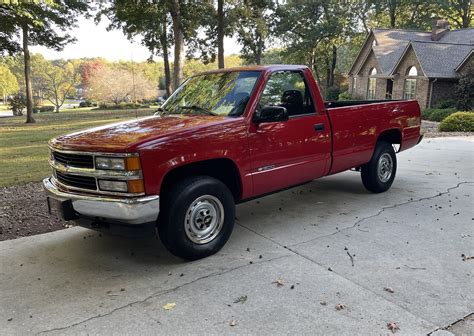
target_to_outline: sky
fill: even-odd
[[[70,31],[70,35],[76,37],[76,43],[67,45],[62,51],[58,52],[54,50],[39,46],[30,47],[30,51],[34,53],[41,53],[47,59],[57,59],[62,58],[67,59],[89,57],[102,57],[112,61],[123,60],[145,61],[150,55],[147,49],[140,44],[140,38],[137,37],[133,43],[128,40],[121,30],[117,30],[107,31],[106,29],[110,21],[104,17],[97,26],[92,19],[88,19],[81,17],[78,21],[78,27],[74,28]],[[224,40],[225,55],[235,54],[240,52],[240,46],[236,43],[235,39],[227,38]]]

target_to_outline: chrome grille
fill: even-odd
[[[53,157],[55,161],[69,167],[86,168],[90,168],[90,169],[94,168],[94,160],[92,155],[72,154],[53,151]]]
[[[67,186],[84,189],[93,190],[97,190],[96,180],[94,177],[84,176],[75,175],[62,173],[58,171],[55,171],[55,176],[59,182]]]

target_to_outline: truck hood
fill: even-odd
[[[107,152],[128,152],[134,149],[138,145],[147,141],[193,129],[204,127],[220,123],[224,121],[227,117],[191,115],[193,116],[172,115],[170,116],[155,116],[101,126],[60,136],[50,141],[50,145],[54,148],[68,150]]]

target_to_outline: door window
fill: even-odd
[[[267,83],[260,100],[259,108],[266,106],[281,106],[286,108],[290,117],[293,116],[301,115],[315,112],[311,97],[303,75],[301,72],[293,72],[285,71],[283,72],[277,72],[272,74]]]

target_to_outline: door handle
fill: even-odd
[[[317,123],[319,124],[314,124],[314,130],[318,132],[324,131],[325,126],[324,123]]]

